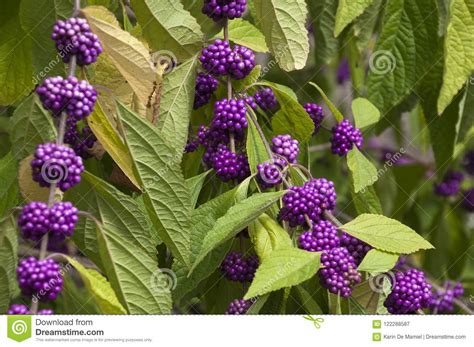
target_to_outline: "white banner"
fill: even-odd
[[[419,315],[403,316],[282,316],[275,315],[241,316],[207,316],[203,315],[185,316],[68,316],[18,316],[0,316],[0,347],[21,346],[102,346],[202,346],[237,347],[261,345],[266,346],[315,346],[320,343],[330,343],[334,345],[363,346],[401,345],[405,346],[472,346],[474,341],[474,316],[449,315],[423,316]]]

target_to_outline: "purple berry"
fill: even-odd
[[[73,17],[68,19],[65,21],[59,20],[55,23],[51,37],[55,41],[56,47],[63,59],[64,63],[69,63],[73,55],[75,55],[77,59],[77,64],[80,66],[88,65],[95,62],[100,54],[103,50],[100,41],[97,36],[90,31],[90,27],[85,19]]]
[[[26,259],[21,261],[17,269],[17,275],[20,288],[23,295],[30,296],[34,295],[41,301],[55,300],[57,296],[62,289],[63,279],[59,264],[50,258],[41,260],[32,257]]]
[[[388,296],[384,303],[384,305],[391,314],[409,314],[414,313],[418,310],[429,306],[432,297],[431,286],[426,280],[424,273],[416,269],[410,269],[404,272],[397,272],[391,280],[392,284],[392,291]]]
[[[228,74],[228,66],[229,68],[228,58],[232,51],[228,42],[217,39],[211,44],[206,47],[202,50],[201,55],[199,59],[204,69],[209,73],[215,75],[221,75],[223,76]]]
[[[50,211],[46,203],[40,202],[31,202],[23,207],[21,212],[18,218],[18,226],[21,232],[24,239],[28,239],[34,241],[39,241],[49,230],[49,215]]]
[[[91,155],[89,150],[93,147],[97,139],[89,126],[86,126],[81,129],[78,128],[78,123],[76,119],[72,118],[68,118],[66,122],[66,130],[64,138],[64,142],[72,147],[76,154],[82,158],[85,159],[89,158]]]
[[[282,198],[283,206],[280,212],[280,219],[288,221],[291,227],[299,226],[308,227],[306,217],[310,219],[313,223],[320,220],[324,211],[331,211],[335,208],[336,200],[336,195],[333,182],[321,177],[320,179],[313,179],[307,182],[302,186],[292,186],[289,190]]]
[[[444,176],[442,182],[434,185],[434,191],[437,195],[445,197],[457,195],[460,191],[460,186],[464,178],[463,174],[461,172],[451,171]]]
[[[243,180],[250,175],[250,171],[248,161],[246,156],[242,154],[238,154],[233,152],[224,144],[220,144],[215,152],[212,152],[210,160],[212,168],[216,171],[217,176],[224,182],[235,180],[239,182]]]
[[[242,100],[244,100],[246,104],[252,108],[254,110],[258,109],[257,108],[257,105],[253,96],[247,96]]]
[[[313,224],[312,230],[304,232],[300,236],[298,240],[299,248],[312,252],[327,251],[331,249],[336,248],[340,246],[340,241],[338,235],[338,230],[330,221],[321,220]]]
[[[465,155],[462,161],[462,164],[466,172],[470,175],[474,175],[474,150],[469,150]]]
[[[203,73],[199,73],[196,79],[194,105],[194,109],[197,109],[202,106],[206,104],[210,101],[212,94],[217,90],[218,84],[218,80],[211,75]]]
[[[214,108],[214,117],[211,124],[211,128],[216,129],[225,130],[234,133],[242,135],[244,131],[248,126],[246,115],[246,110],[247,112],[245,101],[241,99],[238,100],[234,99],[223,99],[216,102]]]
[[[291,137],[290,135],[286,134],[284,135],[280,135],[273,137],[272,142],[272,148],[271,148],[274,153],[287,159],[289,163],[295,163],[299,152],[299,142]]]
[[[33,176],[33,180],[39,183],[43,187],[50,187],[52,183],[56,183],[59,188],[63,191],[67,190],[80,182],[80,176],[84,170],[83,162],[81,157],[77,156],[71,148],[52,143],[38,145],[34,154],[34,158],[31,162]]]
[[[346,81],[350,80],[350,69],[349,64],[347,59],[343,59],[339,65],[337,72],[337,83],[340,85],[344,84]]]
[[[50,230],[53,236],[57,240],[64,239],[64,238],[72,236],[78,219],[78,209],[73,206],[71,202],[57,202],[51,207],[49,215],[49,220]]]
[[[331,145],[332,153],[340,156],[344,156],[352,149],[354,145],[359,149],[361,149],[363,142],[363,138],[360,129],[354,128],[348,120],[344,120],[332,128]]]
[[[430,308],[432,312],[441,313],[448,313],[453,311],[454,307],[453,303],[455,298],[461,297],[464,293],[464,289],[461,283],[458,281],[454,286],[451,281],[446,281],[441,289],[435,290],[432,297],[430,301]]]
[[[354,260],[345,247],[339,247],[324,251],[321,255],[321,265],[323,266],[318,272],[321,283],[321,285],[333,294],[338,294],[342,297],[346,298],[352,295],[352,287],[361,282],[361,275],[357,270],[357,266]]]
[[[237,299],[230,303],[227,310],[224,314],[233,315],[244,315],[252,305],[252,301],[251,300]]]
[[[249,256],[248,258],[244,258],[243,254],[235,252],[230,252],[226,257],[220,267],[221,270],[226,278],[232,281],[245,282],[251,282],[253,279],[259,263],[257,256]]]
[[[360,240],[346,233],[342,233],[341,240],[341,246],[346,248],[354,259],[358,266],[362,261],[365,256],[372,248],[371,246]]]
[[[88,82],[84,80],[79,81],[76,77],[72,76],[65,79],[59,76],[45,79],[42,84],[37,87],[36,91],[44,107],[52,112],[54,117],[58,117],[63,110],[70,116],[77,120],[81,120],[90,114],[93,110],[97,97],[97,93],[93,87]]]
[[[255,93],[254,97],[256,102],[261,109],[265,111],[269,111],[273,109],[277,106],[278,102],[276,97],[271,87],[265,87],[260,89]]]
[[[38,311],[38,315],[53,315],[54,313],[55,312],[51,309],[43,309]]]
[[[462,202],[462,207],[469,212],[474,212],[474,188],[472,188],[468,190],[464,192],[463,191]]]
[[[273,159],[257,165],[257,170],[258,172],[256,178],[258,182],[262,189],[268,189],[280,184],[283,182],[283,179],[286,175],[285,168],[287,165],[286,161],[283,159],[275,156]]]
[[[255,66],[255,55],[253,51],[245,46],[235,45],[232,50],[231,54],[227,57],[228,70],[228,74],[233,78],[239,80],[245,78],[252,71]]]
[[[204,4],[202,10],[202,12],[211,18],[215,21],[218,21],[225,18],[230,19],[240,18],[245,11],[247,4],[247,0],[204,0]]]
[[[200,144],[198,139],[188,139],[188,140],[185,147],[184,152],[186,153],[190,153],[195,151],[198,149],[199,145]]]
[[[7,312],[8,315],[30,315],[31,313],[26,305],[20,304],[12,304]]]
[[[304,108],[312,120],[314,124],[315,128],[314,133],[315,135],[321,127],[324,116],[323,110],[321,106],[317,104],[313,103],[305,103]]]

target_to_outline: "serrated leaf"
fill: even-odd
[[[296,291],[300,297],[301,301],[302,304],[308,314],[323,314],[324,312],[313,297],[303,286],[300,285],[295,287]]]
[[[381,215],[371,214],[362,214],[350,222],[343,225],[340,229],[378,249],[383,251],[404,254],[408,254],[413,253],[421,249],[430,249],[434,247],[409,227],[396,220]]]
[[[262,262],[258,268],[251,286],[243,298],[248,299],[269,293],[276,290],[297,285],[313,277],[320,268],[320,252],[309,252],[295,248],[283,248],[275,250],[262,260]]]
[[[0,158],[0,182],[2,183],[0,186],[0,219],[14,207],[18,203],[19,197],[19,188],[17,179],[18,175],[18,163],[13,157],[11,151],[2,158]]]
[[[132,183],[137,187],[140,187],[133,171],[133,164],[131,155],[125,143],[123,142],[118,133],[104,112],[101,103],[97,102],[92,113],[88,117],[87,121],[94,134],[105,150],[112,158]]]
[[[231,239],[258,217],[264,212],[280,198],[284,195],[285,191],[280,192],[260,193],[255,194],[248,198],[238,202],[227,211],[225,215],[216,220],[216,222],[212,229],[207,233],[203,240],[201,249],[197,258],[192,267],[191,272],[195,269],[199,262],[203,260],[206,255],[218,246]]]
[[[267,152],[265,145],[252,119],[248,119],[248,128],[246,142],[246,148],[248,160],[251,172],[253,174],[257,173],[257,165],[261,163],[265,162],[271,159]],[[254,111],[248,108],[248,113],[253,113],[252,118],[257,119]],[[251,118],[248,115],[247,118]]]
[[[49,188],[45,187],[40,187],[37,182],[33,181],[32,176],[31,160],[33,160],[33,155],[30,155],[22,160],[19,165],[18,172],[18,182],[21,195],[27,202],[36,201],[40,201],[47,202],[49,195]]]
[[[312,82],[309,83],[316,88],[320,94],[338,123],[339,122],[340,122],[345,118],[342,114],[330,100],[322,89],[316,84]]]
[[[354,188],[355,194],[361,191],[367,187],[373,185],[378,179],[378,175],[377,170],[373,164],[359,151],[357,147],[355,147],[347,153],[347,164],[351,172],[353,181]]]
[[[312,23],[314,34],[314,40],[316,44],[315,55],[316,53],[316,61],[321,64],[328,64],[337,53],[339,46],[338,39],[334,37],[334,33],[335,17],[337,9],[337,1],[329,0],[320,0],[318,1],[308,1],[308,4],[312,20],[314,20]]]
[[[159,1],[149,0],[131,0],[132,6],[138,21],[141,26],[143,34],[150,46],[155,51],[166,49],[180,61],[189,58],[193,55],[201,48],[203,35],[200,27],[195,18],[191,16],[189,12],[184,9],[181,2],[172,0],[163,0]]]
[[[334,31],[334,35],[337,36],[344,30],[344,28],[362,14],[367,7],[371,5],[374,0],[359,0],[355,1],[347,0],[341,0],[338,5],[335,24]]]
[[[432,67],[436,63],[435,54],[437,47],[438,13],[436,0],[417,0],[411,1],[397,0],[387,2],[384,13],[382,31],[372,54],[369,59],[368,92],[368,98],[384,115],[390,110],[402,102],[412,92],[423,77]]]
[[[99,38],[104,49],[104,51],[129,84],[143,105],[147,104],[149,97],[153,90],[153,84],[156,79],[156,75],[152,67],[150,55],[146,47],[141,42],[126,31],[122,30],[117,23],[111,23],[107,20],[112,14],[106,8],[98,6],[91,6],[81,10],[85,15],[92,30]]]
[[[269,255],[274,249],[287,248],[292,246],[292,242],[286,230],[281,227],[278,223],[266,214],[263,214],[255,220],[248,228],[250,237],[254,246],[256,254],[262,259]]]
[[[390,253],[386,252],[376,249],[372,249],[366,254],[361,263],[358,267],[358,271],[363,271],[371,273],[383,273],[393,269],[400,255],[395,253]]]
[[[18,259],[17,255],[18,253],[18,242],[16,224],[12,215],[10,217],[0,221],[0,312],[6,312],[10,303],[10,299],[18,292],[18,287],[16,275],[16,271]]]
[[[20,160],[33,153],[37,145],[41,143],[45,143],[54,139],[57,133],[52,121],[51,115],[43,109],[39,100],[35,92],[24,100],[15,111],[11,119],[10,136],[11,138],[13,155],[16,160]]]
[[[375,190],[374,186],[369,186],[355,194],[353,187],[353,182],[352,185],[351,193],[356,210],[359,214],[365,213],[378,214],[383,214],[382,206],[378,197]]]
[[[267,86],[272,88],[279,103],[280,108],[272,118],[272,128],[275,135],[280,134],[289,134],[301,143],[308,142],[312,137],[314,130],[314,124],[308,114],[303,107],[298,101],[292,91],[288,91],[288,87],[269,82],[258,82],[259,85]]]
[[[383,304],[390,292],[391,286],[390,277],[386,275],[379,275],[382,276],[376,279],[372,278],[354,287],[350,301],[351,304],[355,304],[359,310],[361,314],[387,314],[386,309],[384,310]],[[375,289],[374,284],[380,284],[380,288],[378,285]]]
[[[373,37],[374,31],[380,17],[379,13],[382,5],[382,0],[372,0],[372,4],[368,6],[360,16],[355,19],[351,27],[353,31],[354,35],[354,39],[356,40],[356,45],[359,51],[359,52],[363,53],[369,45],[371,40]]]
[[[97,270],[86,268],[75,259],[67,256],[65,257],[79,273],[85,286],[94,298],[94,300],[100,309],[102,314],[126,314],[125,310],[118,300],[116,295],[107,279],[101,275]]]
[[[194,208],[199,198],[200,193],[205,180],[207,176],[211,171],[212,170],[209,170],[199,175],[186,179],[186,183],[191,193],[191,207]]]
[[[380,119],[380,111],[368,100],[364,98],[356,98],[352,103],[352,110],[356,127],[361,129],[377,123]]]
[[[167,139],[149,122],[129,110],[122,104],[118,102],[117,107],[120,120],[126,127],[125,131],[126,142],[131,153],[148,212],[160,237],[178,259],[188,266],[190,265],[190,230],[191,196],[181,171],[180,163],[181,153],[177,153],[168,143]]]
[[[450,7],[450,17],[445,40],[445,63],[443,79],[443,83],[438,100],[437,105],[438,113],[441,114],[451,102],[464,85],[474,69],[474,41],[471,34],[474,30],[474,3],[464,0],[452,0]]]
[[[255,0],[254,3],[256,12],[257,20],[266,40],[267,45],[281,68],[286,71],[298,70],[305,67],[309,51],[309,46],[308,33],[305,26],[308,12],[305,1],[301,0],[288,1],[284,0]]]
[[[170,139],[169,144],[177,153],[184,153],[184,150],[188,136],[190,119],[193,108],[193,102],[195,94],[195,84],[196,74],[197,56],[195,56],[166,75],[163,81],[163,92],[160,104],[160,112],[158,126],[162,133],[167,135]]]
[[[236,19],[229,21],[229,27],[228,25],[229,35],[229,40],[237,44],[245,46],[251,49],[256,52],[260,52],[265,53],[269,51],[267,44],[266,44],[264,35],[260,31],[260,30],[248,21],[240,18],[236,18]],[[223,38],[223,33],[222,31],[214,37],[216,38]]]

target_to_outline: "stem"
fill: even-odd
[[[230,101],[232,98],[232,88],[231,77],[228,75],[226,79],[227,93],[227,99]],[[224,41],[228,42],[229,44],[229,34],[228,23],[228,19],[226,19],[224,23],[223,33],[224,35]],[[233,153],[237,152],[236,151],[235,144],[235,139],[234,135],[231,131],[230,134],[230,148]]]
[[[339,227],[341,227],[343,225],[331,212],[327,211],[325,211],[324,214],[324,216],[334,224]]]
[[[348,59],[352,84],[353,89],[355,97],[363,95],[364,79],[364,71],[361,67],[360,62],[360,55],[356,46],[352,39],[347,47],[348,55]]]
[[[473,315],[474,313],[474,311],[465,304],[462,300],[455,298],[454,297],[453,301],[455,304],[467,313],[471,315]],[[438,290],[447,290],[432,281],[430,281],[430,282],[435,289]]]
[[[249,117],[256,128],[259,135],[262,141],[263,142],[268,155],[271,158],[273,158],[273,153],[269,144],[264,134],[262,129],[259,124],[252,109],[248,106],[249,113],[248,111]]]
[[[331,149],[331,143],[325,143],[323,144],[317,145],[309,147],[309,152],[317,152],[329,149],[330,147]]]

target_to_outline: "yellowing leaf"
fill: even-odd
[[[25,200],[29,202],[34,201],[41,201],[45,202],[48,201],[49,193],[49,189],[45,187],[40,187],[39,184],[32,179],[32,171],[30,163],[33,158],[32,154],[21,161],[19,167],[18,179],[19,181],[20,192],[22,196]]]

